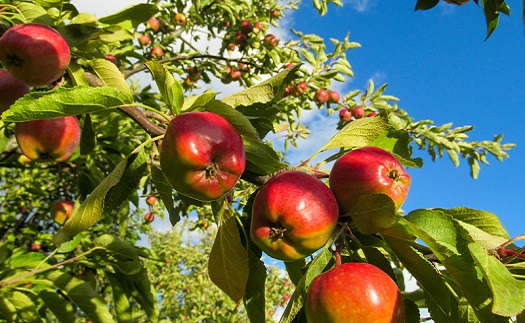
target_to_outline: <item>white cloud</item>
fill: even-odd
[[[359,12],[367,12],[371,10],[377,3],[377,0],[345,0],[345,2],[349,4],[351,8]]]
[[[80,12],[84,12],[94,14],[99,18],[115,13],[129,6],[138,4],[137,0],[86,0],[76,1],[75,5]],[[142,2],[145,3],[145,1]]]

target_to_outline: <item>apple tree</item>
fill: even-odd
[[[525,309],[524,254],[494,214],[469,208],[400,210],[411,185],[405,168],[422,168],[423,160],[414,156],[413,150],[426,150],[434,161],[447,155],[456,166],[466,159],[474,179],[489,157],[503,160],[514,144],[504,143],[502,135],[480,142],[468,140],[472,126],[435,125],[431,120],[414,120],[387,91],[386,83],[339,94],[333,86],[354,76],[346,53],[361,46],[347,37],[326,42],[322,37],[293,30],[290,40],[279,39],[276,28],[289,10],[299,10],[300,0],[278,1],[163,0],[142,2],[101,18],[79,10],[73,1],[64,0],[0,1],[0,99],[1,115],[0,266],[0,320],[13,322],[216,321],[270,322],[277,311],[283,310],[280,322],[417,322],[431,318],[436,322],[510,322]],[[287,154],[291,145],[300,149],[299,138],[308,140],[310,132],[301,115],[307,111],[339,120],[335,135],[304,161],[296,162]],[[505,1],[484,0],[490,36],[499,12],[506,13]],[[150,224],[157,217],[167,217],[175,229],[166,233],[152,231]],[[342,1],[314,0],[321,17],[332,3],[342,5]],[[417,280],[419,289],[407,292],[404,282],[409,274]],[[438,1],[417,0],[416,9],[431,9]],[[376,295],[379,302],[355,295]],[[270,255],[281,267],[267,265]],[[139,239],[146,234],[149,248]]]

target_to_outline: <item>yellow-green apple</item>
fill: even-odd
[[[260,190],[253,201],[250,233],[252,241],[267,254],[273,258],[285,261],[292,261],[302,259],[312,254],[327,243],[337,223],[339,214],[337,202],[331,190],[320,180],[314,176],[303,172],[295,171],[286,171],[273,176]]]
[[[385,194],[393,200],[396,210],[403,204],[406,198],[410,187],[411,179],[400,163],[393,155],[381,148],[369,146],[353,150],[338,158],[334,164],[330,173],[329,180],[330,188],[334,194],[338,202],[340,211],[342,214],[350,211],[356,204],[360,196],[367,194]]]
[[[305,310],[308,323],[405,323],[405,310],[403,298],[397,285],[388,275],[375,266],[365,263],[344,263],[314,278],[310,284],[307,291]]]
[[[210,201],[219,199],[233,188],[244,171],[246,165],[245,150],[243,142],[239,133],[228,121],[218,114],[207,112],[187,112],[177,116],[170,121],[160,149],[160,165],[169,184],[181,194],[203,201]]]
[[[339,118],[344,122],[348,122],[351,120],[352,116],[352,112],[347,108],[342,108],[339,112]]]
[[[62,200],[64,201],[58,201],[53,204],[51,208],[51,216],[54,221],[59,224],[62,225],[70,218],[73,212],[74,206],[74,202],[66,200]]]
[[[186,25],[187,21],[187,18],[185,14],[181,13],[176,13],[174,17],[174,23],[177,25],[181,26]]]
[[[47,161],[62,162],[68,159],[73,153],[79,144],[81,131],[78,119],[74,116],[67,116],[59,118],[43,120],[37,120],[17,123],[15,126],[15,137],[18,143],[20,149],[24,155],[33,161],[45,162]]]
[[[31,86],[43,86],[51,84],[63,75],[70,61],[70,49],[65,39],[54,29],[46,25],[29,23],[31,24],[20,24],[13,27],[4,33],[0,39],[0,60],[5,67],[13,76]]]
[[[6,110],[12,105],[21,97],[30,92],[30,89],[28,85],[14,77],[6,70],[0,70],[0,114]]]

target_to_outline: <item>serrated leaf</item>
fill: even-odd
[[[10,301],[12,305],[16,308],[20,321],[23,322],[33,323],[38,322],[43,322],[40,316],[37,311],[35,303],[27,295],[22,292],[18,291],[13,291],[10,296]]]
[[[109,272],[105,274],[109,280],[112,290],[112,299],[118,321],[121,322],[125,322],[132,321],[132,310],[130,301],[127,296],[129,292],[125,287],[122,281],[123,275],[117,275]]]
[[[187,97],[185,98],[181,111],[190,111],[204,107],[207,103],[215,99],[217,93],[213,92],[206,92],[201,94]]]
[[[149,256],[143,250],[124,241],[117,237],[110,234],[105,234],[98,237],[93,241],[95,246],[103,248],[114,256],[118,255],[123,258],[129,258],[129,259]]]
[[[368,194],[360,196],[356,204],[349,213],[358,230],[362,233],[367,234],[372,234],[380,232],[392,226],[396,220],[396,212],[394,203],[390,197],[384,194]]]
[[[79,147],[80,147],[80,155],[87,155],[95,149],[96,145],[96,135],[93,129],[92,124],[91,115],[87,113],[83,119],[82,117],[81,124],[81,135]]]
[[[242,244],[234,215],[228,210],[224,210],[219,228],[210,254],[208,266],[208,271],[210,279],[236,303],[240,302],[245,294],[249,273],[249,261],[247,252]]]
[[[116,88],[125,95],[128,96],[128,101],[131,102],[133,101],[133,96],[130,85],[126,81],[124,77],[116,65],[110,61],[106,59],[94,59],[89,62],[91,66],[97,75],[102,81],[106,86],[112,86]]]
[[[4,289],[0,289],[0,316],[6,319],[11,322],[15,322],[17,315],[17,310],[15,307],[8,298],[10,294],[10,290],[6,288],[2,288]]]
[[[141,23],[145,21],[157,13],[159,10],[156,5],[150,4],[141,3],[126,8],[116,13],[99,19],[99,23],[110,25],[119,25],[128,30],[134,29]]]
[[[23,18],[22,21],[29,23],[37,23],[46,25],[51,26],[53,25],[53,20],[46,10],[40,6],[32,3],[26,2],[21,2],[17,4],[16,8],[20,13]]]
[[[243,137],[243,141],[245,146],[246,166],[246,170],[259,175],[267,175],[275,172],[287,166],[287,165],[281,162],[279,156],[275,150],[268,145],[258,140],[255,140],[249,137]]]
[[[75,312],[74,308],[71,303],[68,301],[55,290],[43,289],[38,292],[38,296],[43,300],[46,306],[55,316],[61,323],[69,323],[75,321]]]
[[[406,130],[389,129],[376,138],[370,145],[382,148],[392,153],[400,162],[402,164],[407,167],[420,168],[423,164],[423,160],[420,158],[412,158],[411,153],[409,149],[410,140],[410,136]]]
[[[260,139],[259,138],[257,131],[250,122],[249,119],[237,110],[222,102],[217,100],[213,100],[206,103],[205,108],[207,111],[215,113],[221,116],[226,119],[229,123],[233,125],[240,134],[246,136],[256,139]]]
[[[271,78],[265,81],[246,89],[240,91],[224,98],[220,101],[229,105],[234,108],[238,106],[249,106],[258,103],[267,103],[271,101],[275,98],[283,94],[286,87],[295,76],[295,72],[299,69],[300,65],[296,65],[280,72]]]
[[[144,64],[150,71],[158,87],[162,97],[164,101],[168,107],[173,113],[177,115],[179,114],[184,103],[184,93],[182,87],[179,82],[177,82],[171,73],[163,65],[158,62],[154,61],[149,61]]]
[[[161,169],[155,165],[151,165],[151,175],[155,188],[157,192],[161,198],[166,209],[168,211],[170,222],[173,226],[180,221],[180,216],[176,209],[175,210],[173,195],[173,189],[167,181]]]
[[[33,92],[23,97],[2,114],[2,118],[4,122],[21,122],[35,120],[49,119],[94,112],[117,107],[128,103],[128,97],[115,88],[108,86],[106,87],[89,87],[59,88],[50,92]]]
[[[353,147],[357,148],[367,146],[371,144],[376,139],[385,131],[387,130],[388,125],[386,121],[381,118],[376,117],[374,118],[365,118],[352,121],[344,127],[329,140],[316,154],[325,150],[347,147]]]
[[[54,243],[58,245],[62,243],[70,240],[77,234],[93,225],[102,217],[105,206],[106,198],[111,189],[118,185],[127,170],[129,175],[134,177],[133,170],[137,169],[135,160],[142,168],[146,159],[144,152],[141,149],[139,153],[134,153],[122,160],[108,176],[101,182],[81,205],[78,209],[75,209],[71,217],[57,233],[53,239]],[[113,200],[110,204],[115,205],[119,196],[119,191],[115,191],[112,195]],[[136,187],[131,188],[127,186],[127,190],[132,190]]]
[[[449,215],[456,219],[474,226],[490,234],[504,238],[509,239],[510,237],[506,229],[503,225],[498,217],[494,214],[490,212],[463,207],[457,207],[459,208],[454,208],[444,211]]]
[[[28,253],[20,254],[11,258],[9,263],[12,268],[34,268],[41,264],[45,259],[45,255],[41,253],[35,252],[30,252]]]
[[[285,262],[284,264],[289,277],[293,284],[296,286],[298,285],[303,275],[303,268],[304,270],[306,266],[306,262],[305,259],[295,261],[291,262]]]
[[[266,313],[265,306],[265,291],[266,271],[266,267],[256,254],[250,249],[248,249],[249,263],[249,274],[244,299],[244,303],[250,322],[251,323],[266,323],[265,317]]]

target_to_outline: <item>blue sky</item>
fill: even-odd
[[[440,207],[447,208],[463,206],[489,211],[498,215],[512,236],[525,233],[525,190],[522,186],[525,180],[522,164],[525,160],[525,131],[519,116],[525,105],[525,39],[519,3],[513,3],[511,17],[501,16],[498,28],[486,42],[486,28],[482,9],[472,2],[462,7],[441,4],[429,11],[414,11],[415,1],[362,1],[346,1],[343,8],[330,5],[328,15],[320,18],[311,6],[311,1],[304,1],[300,10],[289,23],[289,27],[308,33],[315,33],[326,38],[331,37],[341,39],[349,32],[351,41],[359,42],[363,47],[351,51],[348,56],[356,77],[343,85],[345,90],[366,89],[369,78],[378,84],[389,83],[386,93],[400,98],[399,106],[406,110],[415,120],[431,119],[438,125],[453,122],[455,126],[472,125],[476,128],[469,134],[471,140],[490,140],[497,134],[505,134],[503,142],[518,144],[509,152],[510,158],[501,163],[494,158],[489,159],[490,165],[483,165],[477,181],[470,178],[467,160],[461,160],[461,167],[455,168],[447,156],[433,163],[426,151],[415,151],[416,156],[423,157],[425,162],[423,169],[409,169],[412,180],[412,187],[403,209],[409,211],[420,208]],[[326,122],[313,118],[312,135],[323,134]]]

